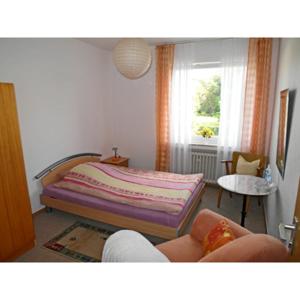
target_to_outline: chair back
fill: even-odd
[[[263,173],[264,168],[265,169],[267,161],[267,157],[263,155],[256,154],[243,152],[234,151],[232,155],[232,159],[231,174],[235,174],[236,172],[236,170],[238,159],[240,155],[246,160],[250,162],[254,161],[260,159],[259,168],[260,169],[257,175],[258,176],[262,177]]]

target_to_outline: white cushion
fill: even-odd
[[[259,166],[260,162],[260,159],[250,162],[244,159],[244,157],[240,155],[238,159],[236,170],[237,175],[238,174],[249,175],[257,176],[257,170]]]
[[[120,230],[109,237],[105,243],[102,255],[102,262],[169,262],[168,258],[149,242],[144,236],[137,232],[129,230]]]

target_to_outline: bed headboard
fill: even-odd
[[[53,167],[53,170],[51,167],[45,176],[41,175],[43,171],[34,177],[38,179],[42,177],[41,182],[43,187],[56,182],[60,180],[64,175],[67,171],[79,164],[87,162],[100,162],[101,156],[102,155],[97,155],[97,156],[89,154],[85,154],[81,155],[76,155],[79,157],[70,158],[64,161],[58,165]],[[44,171],[50,168],[48,166],[48,168],[44,170]],[[55,165],[56,163],[52,164]]]

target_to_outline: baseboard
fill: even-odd
[[[40,209],[32,214],[34,218],[37,214],[38,215],[41,213],[45,212],[46,208],[47,207],[44,207]]]
[[[205,182],[207,186],[215,187],[219,187],[220,186],[216,183],[218,182]]]

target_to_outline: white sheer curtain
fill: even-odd
[[[220,121],[218,143],[217,168],[217,178],[223,175],[225,171],[224,165],[219,162],[224,159],[231,159],[232,151],[240,149],[241,142],[242,126],[244,102],[245,84],[248,49],[248,39],[227,39],[222,42],[222,67],[223,71],[221,83]]]
[[[192,102],[193,98],[192,91],[192,69],[194,48],[193,44],[180,44],[176,45],[175,49],[173,70],[171,95],[170,102],[170,135],[171,155],[170,166],[171,172],[186,174],[191,172],[191,152],[192,130]]]

